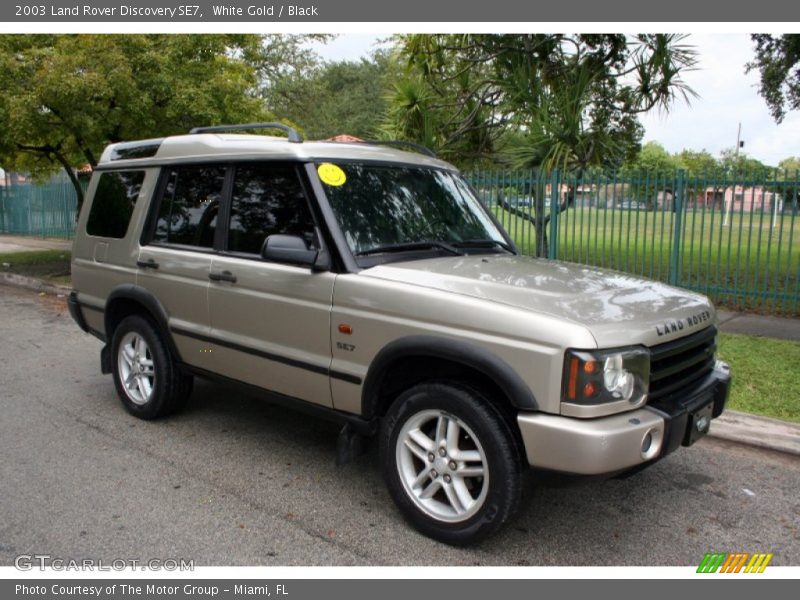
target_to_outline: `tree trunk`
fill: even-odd
[[[534,205],[535,219],[534,223],[535,227],[535,257],[548,258],[549,254],[549,245],[547,237],[547,226],[549,222],[549,217],[545,215],[546,204],[545,193],[545,186],[539,185],[534,201]]]
[[[84,192],[77,175],[67,159],[60,150],[59,147],[55,147],[50,145],[36,146],[32,146],[18,143],[17,148],[21,151],[39,155],[44,157],[48,160],[52,161],[54,160],[60,164],[70,180],[76,192],[76,219],[80,212],[84,199]],[[93,168],[96,165],[92,164]]]
[[[59,154],[56,154],[56,158],[69,178],[76,192],[76,221],[77,219],[84,201],[84,192],[76,173],[66,159],[66,158]]]
[[[546,186],[542,183],[532,187],[531,192],[534,197],[533,205],[534,215],[513,206],[505,200],[502,190],[498,196],[498,204],[507,212],[531,224],[535,233],[535,257],[549,258],[548,229],[552,215],[546,212],[547,204]],[[577,184],[568,186],[567,193],[561,196],[555,208],[557,215],[563,212],[574,205]],[[556,188],[556,194],[560,189]]]
[[[543,206],[543,199],[542,194],[536,193],[533,204],[534,210],[534,216],[527,212],[519,209],[507,202],[501,192],[498,198],[498,202],[503,209],[513,215],[531,224],[535,233],[535,256],[540,257],[547,258],[549,246],[547,239],[547,225],[550,217],[538,218],[543,212],[543,207],[540,207],[540,201]]]

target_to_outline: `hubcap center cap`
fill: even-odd
[[[437,457],[433,464],[433,469],[440,473],[444,473],[448,471],[448,460],[443,457]]]

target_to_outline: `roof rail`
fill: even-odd
[[[256,129],[277,129],[285,132],[288,136],[288,141],[294,143],[302,143],[303,139],[301,135],[291,127],[281,123],[248,123],[246,124],[220,125],[214,126],[197,127],[193,128],[189,131],[190,134],[209,133],[218,133],[243,130]]]
[[[436,153],[426,146],[402,140],[363,140],[355,143],[359,143],[371,145],[379,145],[390,146],[405,147],[413,150],[419,153],[435,158],[437,157]]]

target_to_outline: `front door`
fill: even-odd
[[[246,163],[235,167],[223,251],[215,256],[211,268],[212,279],[208,292],[215,371],[225,376],[283,394],[326,406],[332,406],[328,373],[331,361],[330,332],[330,316],[335,274],[328,272],[314,272],[309,268],[264,261],[260,255],[262,245],[267,235],[278,234],[301,236],[311,248],[319,243],[309,203],[301,182],[298,166],[290,163]]]

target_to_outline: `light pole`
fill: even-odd
[[[723,227],[729,224],[729,215],[733,208],[733,205],[736,193],[736,184],[734,180],[730,205],[730,207],[723,197],[724,212]],[[739,149],[745,144],[741,139],[741,128],[742,130],[741,122],[738,123],[737,137],[734,155],[734,168],[735,170],[739,153]]]

